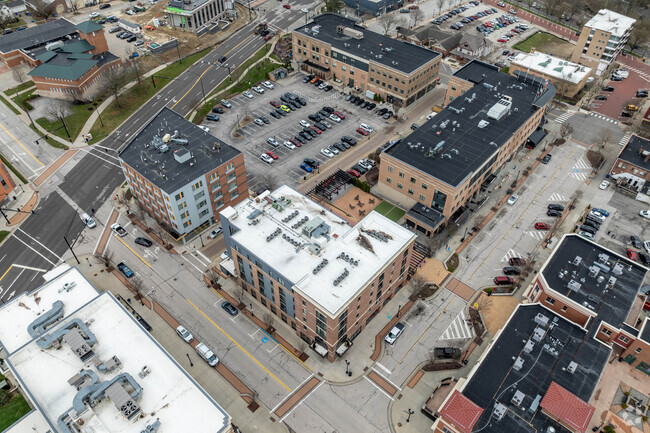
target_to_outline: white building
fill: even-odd
[[[588,81],[592,74],[593,70],[586,66],[575,63],[543,53],[534,50],[529,53],[518,53],[511,62],[509,73],[514,76],[516,71],[520,71],[518,75],[524,75],[529,74],[548,79],[554,84],[559,93],[568,96],[572,96],[581,90]]]
[[[109,292],[99,293],[76,268],[63,265],[45,274],[46,284],[30,293],[25,293],[0,308],[0,343],[7,354],[5,362],[36,410],[11,427],[10,432],[56,432],[60,433],[99,432],[131,433],[150,432],[232,432],[230,416],[210,397],[124,308]]]
[[[605,69],[616,57],[624,48],[634,25],[637,20],[606,9],[602,9],[584,25],[572,56],[571,61],[586,64],[593,67],[597,67],[599,72]]]

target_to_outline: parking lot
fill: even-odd
[[[557,219],[546,215],[548,204],[553,203],[565,205],[578,188],[584,187],[584,181],[589,179],[591,168],[585,155],[587,149],[574,143],[552,149],[552,158],[548,164],[540,164],[532,175],[517,191],[518,198],[514,204],[501,207],[497,214],[461,254],[459,268],[455,276],[475,289],[480,289],[494,285],[493,278],[504,275],[502,268],[509,265],[509,259],[518,257],[527,259],[548,233],[544,230],[535,230],[535,223],[544,222],[552,226]],[[509,175],[502,183],[502,188],[496,189],[504,176],[499,176],[489,188],[492,194],[502,195],[507,187],[514,179],[514,175]],[[509,172],[516,173],[530,163],[520,163],[521,152],[509,164]]]
[[[638,70],[627,68],[629,75],[621,81],[607,81],[603,82],[603,86],[610,86],[615,89],[612,91],[603,91],[592,100],[591,105],[593,110],[608,117],[624,122],[630,121],[630,117],[624,116],[623,113],[628,104],[634,105],[640,108],[647,98],[639,98],[635,96],[638,89],[649,89],[650,75]],[[605,96],[607,100],[598,100],[597,98]]]
[[[346,155],[345,150],[332,158],[322,154],[321,149],[340,141],[342,136],[346,135],[358,140],[357,147],[378,131],[394,122],[394,118],[386,120],[375,114],[383,105],[378,105],[374,110],[369,111],[345,100],[345,96],[335,89],[328,92],[319,89],[312,84],[303,83],[304,74],[294,74],[287,78],[273,83],[274,89],[264,88],[264,93],[260,94],[251,90],[252,99],[241,94],[230,100],[233,108],[227,109],[220,106],[224,111],[218,122],[207,120],[203,123],[214,135],[237,148],[245,154],[249,186],[253,190],[263,186],[265,175],[271,174],[277,184],[295,185],[311,174],[300,167],[305,158],[311,158],[320,164],[320,168],[329,164],[336,164],[346,170],[358,161],[341,161]],[[315,123],[307,117],[320,110],[326,105],[342,113],[346,117],[340,123],[327,119],[331,127],[323,131],[311,140],[304,142],[301,147],[290,148],[283,145],[305,128],[299,123],[302,119],[311,125]],[[275,101],[284,105],[280,99],[287,91],[308,101],[306,106],[291,111],[277,119],[269,114],[277,109],[269,103]],[[270,123],[257,124],[251,121],[236,131],[236,127],[247,115],[251,120],[263,117]],[[367,137],[356,132],[362,122],[374,130]],[[272,150],[277,157],[271,164],[261,159],[261,155]],[[280,146],[273,146],[266,141],[270,138],[276,140]]]

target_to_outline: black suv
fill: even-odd
[[[334,108],[328,106],[324,106],[323,108],[322,106],[322,111],[324,111],[328,113],[329,114],[333,113],[335,111]]]
[[[545,155],[541,162],[544,164],[547,164],[551,159],[551,154],[546,154],[548,155]]]
[[[565,207],[559,204],[548,204],[547,209],[549,210],[553,210],[561,212],[563,212]]]
[[[503,273],[506,275],[520,275],[521,273],[520,269],[516,267],[512,266],[507,266],[503,268]]]
[[[311,121],[318,122],[320,119],[321,121],[320,117],[314,114],[310,114],[308,117],[308,119],[313,120]]]
[[[356,145],[357,141],[356,139],[348,136],[342,136],[341,139],[341,141],[345,142],[353,146]]]
[[[306,164],[313,168],[315,168],[319,167],[319,163],[316,161],[310,158],[306,158],[302,161]]]

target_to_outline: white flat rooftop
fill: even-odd
[[[373,280],[383,268],[407,247],[415,236],[412,232],[378,213],[373,211],[353,227],[341,218],[288,186],[284,185],[268,195],[262,194],[258,203],[256,199],[244,200],[233,209],[227,208],[221,213],[240,229],[231,238],[250,251],[294,285],[294,289],[298,290],[332,317]],[[317,224],[320,220],[323,224],[321,228],[329,227],[329,232],[322,236],[310,237],[302,231],[311,224]],[[283,204],[281,210],[273,207],[269,202],[271,198]],[[313,251],[314,243],[320,247],[320,251]],[[315,268],[325,263],[318,271],[314,273]],[[267,240],[274,232],[279,234]],[[346,254],[348,259],[341,258],[341,254]],[[295,226],[306,218],[306,222]]]
[[[587,76],[591,75],[592,69],[587,67],[539,52],[533,53],[521,53],[517,54],[512,62],[524,68],[524,74],[529,67],[531,72],[537,72],[544,75],[577,84]]]
[[[36,410],[32,410],[12,426],[8,429],[3,431],[3,433],[51,433],[52,430],[40,412]]]
[[[637,21],[634,19],[606,9],[602,9],[584,25],[587,27],[594,28],[603,31],[608,32],[615,36],[622,37],[628,29]]]
[[[73,351],[67,339],[60,340],[60,349],[39,347],[36,340],[32,340],[15,351],[7,358],[8,365],[21,383],[26,395],[35,405],[55,431],[62,431],[57,425],[57,419],[73,408],[73,400],[78,394],[77,388],[67,382],[82,370],[89,370],[96,374],[100,384],[125,373],[129,374],[142,389],[142,393],[133,400],[141,409],[141,413],[129,421],[109,396],[109,390],[98,399],[94,399],[92,408],[86,401],[86,410],[78,415],[83,420],[81,432],[104,432],[139,433],[158,420],[161,425],[159,431],[209,433],[230,429],[230,417],[175,361],[135,320],[109,292],[99,295],[90,284],[79,284],[67,292],[61,293],[65,311],[72,311],[68,303],[73,301],[67,295],[83,299],[95,296],[90,302],[46,329],[43,335],[62,329],[73,320],[78,319],[85,324],[97,340],[92,349],[96,358],[106,362],[116,356],[121,365],[111,372],[102,371],[91,358],[84,361]],[[18,299],[0,310],[0,323],[12,325],[1,328],[26,328],[29,322],[22,312],[13,305],[23,303]],[[54,280],[28,296],[32,297],[37,292],[47,293],[52,285],[59,285],[60,281]],[[58,278],[82,277],[77,269],[73,268]],[[41,311],[47,311],[47,304],[41,304]],[[148,374],[139,376],[145,367]],[[129,394],[132,388],[124,388]]]

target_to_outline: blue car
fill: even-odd
[[[302,163],[300,166],[302,169],[309,173],[312,172],[312,167],[311,167],[305,163]]]
[[[599,213],[604,216],[607,217],[610,215],[606,210],[598,208],[593,208],[592,210],[595,212]]]
[[[120,262],[117,266],[117,267],[127,278],[131,278],[134,274],[132,270],[123,262]]]
[[[206,117],[207,120],[214,121],[219,121],[220,119],[218,115],[214,114],[208,114]]]

